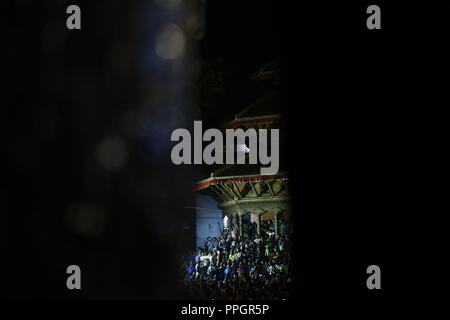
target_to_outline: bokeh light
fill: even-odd
[[[156,52],[161,58],[169,60],[176,59],[182,56],[184,52],[186,42],[183,30],[175,24],[166,24],[159,33],[157,37],[156,44]]]
[[[97,159],[102,168],[108,171],[113,171],[119,169],[124,166],[127,160],[127,149],[125,141],[121,138],[116,136],[110,136],[101,141],[97,148]]]
[[[106,224],[106,216],[103,210],[99,207],[95,205],[87,203],[77,203],[69,206],[66,213],[65,218],[65,222],[68,229],[74,233],[82,236],[95,237],[100,235],[104,231]]]

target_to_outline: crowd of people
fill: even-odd
[[[224,227],[220,237],[208,237],[204,246],[183,259],[182,268],[183,278],[190,297],[194,299],[229,300],[273,300],[290,298],[293,284],[293,261],[291,257],[292,235],[292,225],[283,219],[279,220],[278,238],[275,233],[275,226],[273,220],[261,221],[260,234],[258,235],[256,222],[244,221],[241,229],[236,224],[230,227]]]

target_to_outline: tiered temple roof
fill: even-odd
[[[259,216],[266,212],[277,213],[287,210],[289,206],[288,176],[281,161],[278,173],[274,175],[260,175],[261,164],[241,164],[219,165],[212,168],[210,176],[200,181],[195,185],[194,190],[209,194],[220,202],[219,206],[225,215],[232,217],[241,216],[248,213],[254,213]],[[281,96],[278,89],[274,85],[261,97],[238,113],[233,120],[224,125],[223,129],[247,128],[262,129],[279,128],[282,121],[282,116],[280,112]],[[271,63],[260,69],[262,70],[251,77],[253,81],[272,81],[278,77],[279,72],[277,63]]]

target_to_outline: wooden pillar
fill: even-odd
[[[278,213],[280,212],[275,212],[274,215],[274,221],[275,235],[276,240],[278,237]]]
[[[237,228],[236,230],[237,224],[237,219],[236,214],[233,214],[232,217],[232,229],[235,236],[235,240],[236,239],[237,233]]]
[[[261,234],[261,213],[259,213],[255,216],[257,217],[256,223],[257,221],[257,233],[259,237]]]
[[[239,220],[239,233],[241,238],[242,236],[242,230],[243,232],[242,225],[242,215],[240,214],[238,214]]]

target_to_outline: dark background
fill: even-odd
[[[299,296],[368,298],[373,297],[438,296],[448,293],[448,281],[444,275],[447,267],[445,256],[449,222],[448,215],[448,153],[446,149],[448,130],[447,114],[449,74],[449,6],[422,2],[376,2],[382,10],[382,30],[372,32],[365,28],[365,9],[371,3],[362,1],[359,5],[338,3],[330,4],[305,5],[284,18],[285,28],[299,31],[284,38],[288,46],[286,64],[288,76],[289,118],[292,122],[291,145],[300,152],[290,159],[295,198],[298,274],[296,280]],[[365,285],[366,267],[372,264],[380,265],[382,275],[382,291],[368,291]],[[293,41],[301,44],[294,48]]]
[[[378,3],[382,11],[382,30],[369,31],[365,26],[367,3],[276,4],[272,1],[210,1],[206,13],[206,32],[198,47],[201,58],[221,57],[227,71],[225,95],[220,100],[217,116],[211,123],[240,110],[261,93],[250,82],[249,75],[276,56],[281,57],[284,75],[285,109],[289,126],[290,174],[295,220],[296,294],[300,297],[389,297],[448,294],[445,259],[448,228],[448,129],[449,7],[428,2]],[[166,76],[168,66],[150,62],[150,67],[142,67],[142,53],[153,36],[152,19],[166,19],[143,2],[77,1],[82,10],[82,31],[70,31],[65,28],[65,9],[70,3],[51,1],[4,1],[2,5],[2,72],[6,84],[2,86],[2,139],[4,143],[3,190],[1,234],[2,298],[184,298],[178,279],[179,256],[194,244],[194,213],[184,206],[194,203],[190,191],[197,168],[177,168],[170,163],[170,129],[191,124],[191,115],[164,94],[158,104],[152,100],[166,84],[177,80]],[[95,149],[105,136],[123,136],[128,152],[127,164],[118,171],[106,173],[95,161]],[[93,232],[77,232],[68,226],[66,217],[74,206],[96,211]],[[71,264],[81,265],[83,291],[67,291],[65,268]],[[366,290],[366,267],[378,263],[382,272],[382,291]],[[123,69],[116,66],[117,57],[128,61]],[[121,120],[126,114],[130,120],[124,126]],[[143,104],[149,113],[138,113]],[[130,123],[138,132],[126,130]]]

